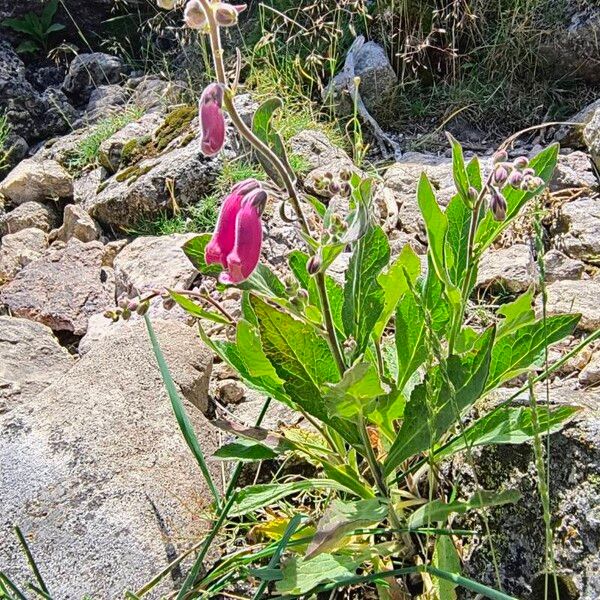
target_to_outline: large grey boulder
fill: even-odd
[[[4,234],[11,233],[15,233],[23,229],[30,228],[37,228],[47,233],[58,223],[58,215],[52,206],[34,201],[28,201],[18,206],[4,215],[2,219],[2,226],[0,233]]]
[[[52,597],[67,600],[90,598],[122,598],[125,590],[135,591],[203,536],[207,522],[200,516],[212,500],[198,467],[181,434],[160,376],[143,322],[121,327],[99,342],[49,388],[0,419],[0,496],[2,500],[0,531],[3,546],[2,571],[21,585],[32,576],[11,529],[18,522],[28,540]],[[212,355],[200,342],[194,330],[177,322],[154,322],[160,343],[192,424],[207,456],[212,455],[218,437],[197,406],[206,409]],[[148,598],[166,597],[173,588],[173,579],[167,576]]]
[[[91,315],[112,308],[115,302],[114,287],[114,275],[111,269],[102,266],[104,247],[100,242],[83,243],[76,239],[72,239],[67,244],[55,243],[41,257],[25,266],[11,282],[0,288],[0,300],[7,305],[13,315],[31,319],[49,326],[54,332],[68,332],[76,336],[82,336],[86,333],[88,319]]]
[[[561,207],[559,219],[560,227],[564,232],[554,239],[554,243],[572,258],[595,264],[600,264],[600,200],[592,197],[583,197],[567,203]]]
[[[582,331],[593,332],[600,327],[600,279],[583,279],[576,281],[567,280],[561,281],[556,281],[547,286],[547,315],[552,315],[568,313],[581,313],[582,317],[578,326]],[[541,298],[537,298],[537,310],[541,313]]]
[[[44,252],[48,245],[48,237],[46,233],[39,229],[33,228],[25,228],[13,234],[7,234],[1,239],[0,250],[0,285],[13,279],[22,268],[39,258]]]
[[[600,108],[594,112],[594,113],[583,130],[583,137],[586,145],[589,150],[591,156],[594,161],[597,168],[600,169]]]
[[[29,320],[0,315],[0,415],[12,409],[19,403],[34,397],[66,372],[74,363],[74,357],[61,345],[48,327]]]
[[[73,184],[72,177],[58,162],[51,160],[26,159],[17,165],[0,184],[0,194],[4,195],[11,204],[18,205],[27,202],[66,199],[73,195]]]
[[[101,85],[119,83],[126,70],[123,62],[120,58],[104,53],[97,52],[77,55],[71,63],[63,84],[63,90],[78,104],[86,104],[89,100],[94,89]]]
[[[514,244],[507,248],[491,249],[484,253],[479,266],[476,284],[480,288],[502,289],[515,294],[527,290],[531,285],[535,285],[538,280],[538,270],[530,248],[524,244]]]

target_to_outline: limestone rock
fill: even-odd
[[[600,352],[596,351],[591,357],[589,361],[582,370],[579,375],[578,379],[581,384],[585,386],[593,386],[600,383]]]
[[[583,262],[570,258],[558,250],[552,248],[544,256],[544,262],[546,277],[546,281],[549,283],[560,280],[575,280],[580,279],[584,271],[585,266]]]
[[[0,192],[14,205],[19,205],[28,202],[36,201],[41,202],[54,199],[65,199],[73,196],[73,181],[68,172],[58,163],[52,160],[43,160],[27,159],[18,164],[0,184]]]
[[[600,280],[595,279],[575,281],[557,281],[547,286],[547,311],[549,315],[569,313],[581,313],[582,317],[579,323],[580,330],[593,332],[600,327]],[[537,306],[539,313],[541,309],[539,298]]]
[[[131,100],[137,106],[147,111],[161,110],[166,106],[180,103],[187,86],[186,82],[182,81],[167,81],[150,76],[135,79],[130,79],[127,84],[129,88],[133,88]]]
[[[114,84],[120,81],[125,71],[124,64],[120,58],[103,53],[97,52],[96,53],[82,54],[77,55],[70,64],[68,73],[63,84],[63,90],[72,97],[79,104],[88,102],[93,91],[97,86],[105,84]]]
[[[567,203],[561,207],[560,220],[561,226],[566,232],[560,236],[560,240],[554,240],[566,254],[573,258],[578,259],[594,264],[600,264],[600,200],[590,197],[583,197]]]
[[[596,111],[600,109],[600,98],[593,102],[571,117],[566,120],[569,122],[582,124],[578,126],[565,126],[558,129],[553,138],[560,143],[562,147],[570,147],[580,149],[584,149],[586,145],[584,140],[583,133],[585,127],[593,117]]]
[[[104,251],[103,258],[102,262],[103,266],[114,267],[114,261],[116,257],[128,244],[128,240],[124,239],[119,239],[107,243],[104,247]]]
[[[53,597],[72,600],[122,597],[125,589],[138,589],[205,534],[205,520],[198,517],[212,500],[196,462],[183,439],[161,379],[143,322],[118,329],[91,349],[72,369],[46,390],[1,419],[0,454],[4,466],[0,475],[0,493],[3,505],[0,532],[3,542],[3,571],[20,585],[32,577],[10,525],[17,521],[29,542]],[[194,330],[176,322],[153,323],[173,377],[180,390],[191,422],[208,457],[215,450],[217,435],[194,403],[205,409],[212,356],[199,340]],[[154,592],[154,598],[168,596],[174,583],[167,576]]]
[[[102,232],[99,226],[80,205],[73,204],[65,206],[63,221],[63,225],[59,228],[51,232],[49,237],[51,242],[58,240],[64,242],[69,240],[75,238],[83,242],[88,242],[97,240],[101,237]]]
[[[41,256],[48,246],[48,237],[46,233],[38,229],[32,228],[19,230],[17,233],[5,235],[0,246],[0,285],[12,280],[21,269]]]
[[[121,86],[116,84],[110,85],[102,85],[92,91],[89,101],[85,110],[85,114],[83,121],[88,124],[94,124],[101,120],[106,118],[116,111],[122,110],[122,108],[128,101],[129,95],[126,89]]]
[[[324,133],[313,130],[305,130],[292,137],[289,142],[290,147],[293,154],[302,158],[312,170],[321,167],[325,167],[332,163],[343,162],[351,165],[352,161],[346,152],[332,144]]]
[[[579,151],[559,155],[558,161],[554,172],[552,178],[549,183],[549,189],[553,192],[565,189],[582,188],[593,190],[598,189],[599,183],[595,176],[590,158],[586,153]]]
[[[34,228],[39,229],[47,233],[57,224],[58,216],[56,212],[51,206],[37,202],[32,201],[21,204],[11,211],[6,214],[3,219],[3,233],[15,233],[23,229],[30,228]]]
[[[226,405],[240,403],[243,399],[246,393],[246,387],[240,382],[233,379],[226,379],[219,382],[217,386],[217,394],[222,403]]]
[[[535,285],[538,280],[538,270],[529,246],[522,244],[514,244],[507,248],[488,250],[483,256],[480,264],[476,283],[477,287],[498,289],[503,288],[512,293],[519,293],[527,290],[531,285]]]
[[[31,319],[49,326],[55,332],[69,332],[76,336],[81,336],[85,333],[89,316],[113,307],[115,302],[114,289],[114,277],[111,269],[102,268],[103,246],[100,242],[92,242],[85,244],[76,239],[71,239],[67,245],[55,243],[39,258],[22,269],[12,281],[0,289],[0,298],[8,307],[13,315]]]
[[[29,320],[0,315],[0,414],[10,410],[18,403],[34,397],[67,371],[74,363],[74,359],[65,348],[60,345],[50,329],[43,325]]]
[[[596,167],[600,169],[600,109],[597,109],[583,130],[583,136],[584,140],[593,160],[594,160]]]
[[[170,288],[189,289],[199,273],[193,266],[182,250],[182,245],[196,234],[173,234],[168,236],[157,236],[139,237],[129,244],[116,256],[114,264],[117,287],[117,296],[124,294],[130,297],[134,297],[156,288]]]

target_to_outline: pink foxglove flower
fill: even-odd
[[[206,87],[202,94],[199,105],[199,112],[201,132],[201,151],[206,156],[213,156],[221,150],[224,144],[225,138],[225,122],[222,107],[224,93],[221,84],[213,83]]]
[[[248,179],[239,183],[232,188],[231,192],[225,199],[222,205],[214,233],[205,250],[205,259],[208,264],[220,264],[227,269],[227,257],[233,249],[235,241],[236,218],[242,206],[242,202],[246,194],[259,187],[259,182],[254,179]]]

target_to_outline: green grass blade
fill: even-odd
[[[35,577],[41,591],[48,595],[49,593],[47,586],[46,586],[28,545],[24,536],[18,526],[14,526],[14,531],[25,554],[29,565]]]
[[[14,593],[16,598],[19,600],[28,600],[26,597],[10,579],[2,572],[0,572],[0,582]]]
[[[35,593],[42,598],[46,600],[53,600],[51,596],[46,592],[45,592],[33,584],[29,584],[29,589],[30,589]]]
[[[177,420],[185,440],[197,461],[208,486],[214,498],[217,511],[221,504],[220,496],[209,470],[202,450],[197,439],[195,432],[190,422],[169,370],[168,366],[163,355],[150,320],[146,314],[144,317],[153,349],[161,374],[166,390],[170,399]]]

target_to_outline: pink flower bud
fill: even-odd
[[[495,170],[494,174],[494,178],[495,182],[499,185],[503,185],[504,184],[508,177],[508,171],[502,166],[498,166]]]
[[[212,83],[206,87],[202,94],[199,105],[199,109],[201,133],[201,151],[206,156],[213,156],[221,150],[224,144],[225,138],[225,122],[222,110],[223,94],[223,89],[221,85],[216,83]]]
[[[493,159],[494,164],[499,163],[506,161],[508,157],[508,153],[504,150],[499,150],[494,154]]]
[[[215,18],[218,24],[223,27],[228,27],[235,26],[238,22],[239,14],[245,10],[246,6],[245,4],[239,5],[233,5],[222,2],[218,2],[213,9],[215,12]]]
[[[504,221],[506,217],[507,204],[504,197],[497,189],[492,187],[490,190],[491,196],[490,205],[490,209],[496,221]]]
[[[516,158],[513,162],[514,166],[519,169],[524,169],[529,163],[529,162],[528,158],[524,156],[521,156]]]
[[[507,181],[508,185],[512,187],[518,188],[521,184],[523,180],[523,176],[521,172],[517,170],[514,170],[510,175]]]
[[[187,26],[193,29],[201,29],[205,27],[207,23],[207,18],[205,13],[199,0],[189,0],[186,5],[184,11],[184,21]]]
[[[207,245],[205,251],[205,259],[208,264],[220,264],[227,269],[227,257],[234,247],[235,239],[236,218],[242,206],[244,195],[259,187],[259,182],[254,179],[247,179],[234,186],[230,194],[224,199],[213,236]]]

